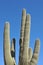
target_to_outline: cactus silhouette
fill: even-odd
[[[30,14],[26,14],[26,10],[24,9],[23,8],[22,15],[21,24],[20,37],[19,43],[20,47],[19,56],[19,64],[17,65],[37,65],[38,58],[39,54],[40,46],[40,40],[38,38],[35,42],[35,45],[33,53],[32,54],[32,50],[29,46],[30,34],[30,28],[31,18]],[[12,39],[12,44],[10,48],[10,26],[9,22],[6,22],[4,28],[4,61],[5,65],[16,65],[15,58],[15,39]]]

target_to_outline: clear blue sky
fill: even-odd
[[[40,53],[38,63],[37,65],[43,65],[43,0],[0,0],[0,65],[4,65],[3,52],[3,38],[4,24],[7,20],[8,21],[10,22],[10,27],[11,25],[10,30],[10,34],[11,32],[10,37],[11,41],[14,36],[16,39],[16,54],[17,52],[16,57],[16,62],[18,65],[18,61],[19,51],[18,53],[19,48],[19,44],[20,32],[21,18],[22,13],[22,9],[25,8],[28,14],[29,12],[31,15],[31,30],[30,41],[30,45],[32,48],[33,49],[34,49],[34,45],[35,39],[40,38],[40,45],[41,45],[40,49]]]

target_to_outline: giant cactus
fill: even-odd
[[[40,46],[40,40],[38,38],[35,42],[35,45],[34,50],[32,55],[32,49],[30,48],[29,47],[30,33],[30,23],[31,19],[30,14],[27,14],[26,16],[26,10],[24,8],[22,12],[22,17],[21,21],[22,21],[21,25],[20,38],[19,43],[20,47],[19,56],[19,65],[37,65],[38,58],[39,54]],[[15,39],[12,40],[12,44],[10,48],[10,26],[9,22],[6,22],[4,28],[4,61],[5,65],[16,65],[15,58]]]

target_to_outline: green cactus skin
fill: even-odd
[[[17,65],[37,65],[38,59],[40,48],[40,40],[38,38],[35,42],[35,45],[33,53],[32,52],[32,48],[29,47],[30,37],[30,30],[31,18],[30,14],[26,14],[26,10],[24,9],[23,8],[22,13],[21,25],[20,36],[19,45],[20,45],[19,58],[19,64]],[[6,22],[4,28],[4,61],[5,65],[16,65],[15,58],[15,39],[13,37],[12,41],[12,44],[10,48],[10,26],[9,22]]]

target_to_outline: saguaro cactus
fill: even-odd
[[[29,47],[30,33],[30,28],[31,18],[30,14],[27,14],[26,16],[26,10],[24,8],[22,12],[22,17],[21,21],[22,21],[21,25],[20,38],[19,44],[20,44],[19,58],[19,65],[37,65],[38,58],[39,54],[40,46],[40,40],[38,38],[35,42],[35,45],[34,50],[32,55],[32,49],[30,48]],[[12,46],[10,48],[10,26],[9,22],[6,22],[4,28],[4,59],[5,65],[16,65],[15,58],[15,39],[12,40]]]

